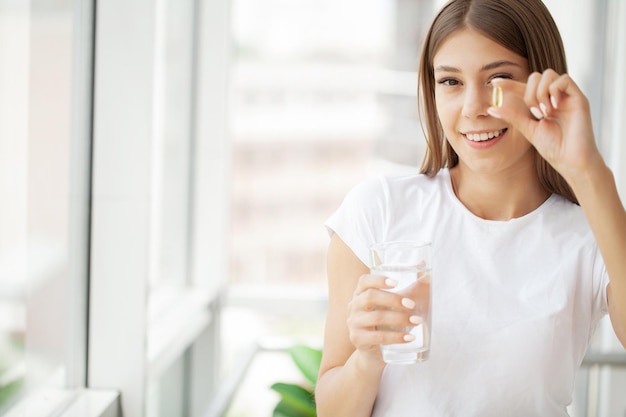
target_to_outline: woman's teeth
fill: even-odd
[[[498,131],[479,133],[481,134],[475,133],[477,134],[469,133],[465,134],[466,138],[472,141],[480,142],[495,138],[501,135],[505,132],[506,128]]]

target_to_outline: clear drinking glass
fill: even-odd
[[[421,319],[421,323],[413,326],[407,326],[401,330],[409,332],[415,336],[415,341],[395,344],[380,345],[385,363],[411,364],[426,360],[429,356],[431,329],[431,284],[432,272],[430,255],[431,249],[431,244],[422,242],[398,241],[394,242],[386,242],[373,245],[370,249],[372,260],[371,274],[382,275],[398,282],[397,286],[387,291],[399,293],[415,302],[415,306],[411,314],[417,316]]]

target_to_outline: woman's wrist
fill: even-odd
[[[360,374],[381,374],[386,365],[382,359],[382,355],[376,355],[372,353],[368,353],[357,350],[353,354],[352,358],[356,369]]]
[[[586,198],[595,198],[595,194],[598,190],[598,188],[603,187],[610,183],[614,183],[614,177],[612,172],[600,155],[591,162],[590,162],[586,169],[569,172],[565,178],[579,201],[581,205]]]

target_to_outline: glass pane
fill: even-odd
[[[287,2],[276,0],[255,1],[239,0],[233,4],[235,52],[232,77],[231,137],[233,142],[233,190],[231,282],[251,284],[279,283],[300,284],[321,284],[325,281],[324,261],[327,239],[323,226],[324,220],[338,204],[347,189],[366,175],[378,139],[388,123],[386,111],[376,90],[377,75],[389,62],[393,36],[392,30],[393,4],[385,0],[371,0],[358,2],[329,0],[302,0]],[[352,17],[357,8],[359,19]]]
[[[80,353],[85,342],[84,312],[80,307],[86,305],[86,294],[76,292],[86,281],[86,249],[83,243],[88,232],[84,214],[88,205],[86,189],[88,174],[85,169],[88,153],[78,155],[77,149],[86,149],[87,137],[74,137],[72,130],[76,116],[88,119],[90,110],[73,108],[77,92],[76,75],[75,13],[73,0],[26,2],[0,0],[0,191],[3,200],[0,209],[0,410],[14,402],[21,394],[40,387],[64,388],[76,384],[84,373],[85,363]],[[83,141],[83,147],[77,147],[78,141]]]
[[[152,208],[152,262],[151,285],[185,285],[188,272],[188,255],[190,192],[192,117],[193,89],[192,91],[194,35],[194,1],[163,0],[157,3],[156,32],[157,45],[155,59],[154,122]]]
[[[30,10],[27,5],[10,5],[0,2],[0,92],[0,178],[0,194],[3,202],[0,206],[0,413],[11,403],[24,385],[25,370],[26,307],[25,303],[27,275],[28,151],[28,107]]]
[[[193,120],[193,93],[195,33],[195,0],[159,0],[156,7],[154,89],[153,147],[152,152],[151,253],[150,291],[148,320],[153,323],[166,315],[170,307],[183,295],[180,289],[189,283],[190,224]],[[188,372],[184,365],[184,355],[165,372],[153,380],[148,381],[146,401],[147,415],[153,417],[176,415],[185,415],[186,394],[183,387],[187,387]]]

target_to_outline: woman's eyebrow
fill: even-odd
[[[443,65],[441,65],[434,68],[434,72],[453,72],[457,73],[461,71],[457,68],[449,66]]]
[[[505,66],[513,66],[521,68],[521,65],[517,63],[511,61],[505,60],[499,60],[501,61],[496,61],[492,63],[487,64],[482,67],[481,66],[481,71],[491,70]]]
[[[513,66],[521,68],[522,66],[519,64],[511,61],[505,60],[500,60],[485,65],[480,68],[480,71],[487,71],[506,66]],[[460,69],[452,66],[444,65],[440,65],[434,68],[434,72],[447,72],[458,73],[462,71]]]

